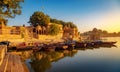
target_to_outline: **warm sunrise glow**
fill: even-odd
[[[106,30],[109,32],[120,32],[120,10],[119,6],[116,1],[112,1],[111,4],[110,8],[109,6],[108,9],[102,10],[98,11],[100,10],[94,11],[91,13],[90,12],[84,16],[80,17],[79,21],[77,21],[78,26],[80,31],[84,31],[83,32],[87,31],[91,29],[92,31],[92,28],[97,27],[95,28]],[[82,24],[84,25],[81,25]]]
[[[104,29],[110,32],[119,32],[120,30],[120,19],[119,21],[120,17],[120,11],[116,12],[110,13],[104,18],[102,19],[104,20],[102,24],[103,24],[102,29]]]

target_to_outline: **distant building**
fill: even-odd
[[[100,34],[97,32],[90,31],[92,32],[87,32],[81,35],[81,37],[83,41],[89,41],[100,40],[101,38]]]

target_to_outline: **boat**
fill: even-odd
[[[84,42],[86,43],[86,47],[94,47],[94,43],[92,42]]]
[[[75,42],[77,41],[69,40],[64,42],[66,46],[67,45],[68,45],[68,49],[74,49],[75,47]]]
[[[47,46],[49,47],[45,48],[45,51],[55,51],[56,46]]]
[[[110,42],[98,41],[95,41],[91,43],[94,43],[94,45],[113,45],[117,42]]]
[[[1,40],[0,45],[5,45],[9,46],[10,42],[11,41],[2,41]]]
[[[101,44],[106,44],[104,45],[108,44],[106,45],[110,44],[108,45],[113,45],[117,42],[104,42]]]
[[[75,48],[75,44],[74,43],[70,43],[69,45],[68,43],[68,48],[69,50],[73,50]]]
[[[75,44],[75,48],[82,48],[86,47],[86,43],[84,42],[76,42]]]
[[[56,43],[56,50],[66,50],[68,47],[68,45],[64,43]]]
[[[40,51],[42,48],[42,46],[36,46],[31,49],[36,52],[36,51]]]
[[[23,43],[19,43],[16,47],[16,50],[24,50],[28,49],[25,42],[21,42]]]
[[[51,44],[44,44],[42,48],[42,50],[47,51],[55,51],[56,47],[55,45]]]
[[[109,48],[114,47],[118,47],[116,45],[112,44],[107,44],[99,46],[102,47]]]

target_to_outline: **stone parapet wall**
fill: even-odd
[[[49,35],[39,35],[39,40],[42,42],[59,42],[64,41],[62,39],[62,35],[53,36]]]
[[[21,35],[0,35],[0,41],[7,41],[11,39],[22,39]]]

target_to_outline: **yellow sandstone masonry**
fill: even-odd
[[[35,27],[29,26],[8,26],[4,23],[6,23],[4,19],[0,18],[0,41],[4,41],[19,42],[26,42],[33,41],[31,42],[35,41],[39,41],[42,42],[46,41],[46,42],[51,40],[52,41],[62,41],[62,39],[70,39],[77,40],[79,36],[78,34],[78,30],[77,28],[73,28],[65,27],[63,29],[63,26],[59,24],[55,24],[59,26],[60,30],[59,34],[55,36],[52,36],[48,35],[48,31],[50,27],[50,25],[54,24],[53,23],[49,23],[48,26],[44,27],[39,26]]]

